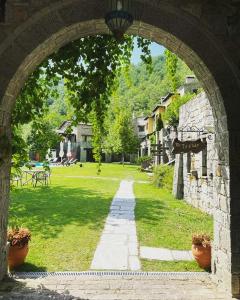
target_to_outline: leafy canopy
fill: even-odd
[[[122,154],[122,158],[124,158],[124,154],[131,154],[136,153],[139,146],[139,141],[138,137],[134,128],[133,122],[132,113],[128,106],[123,102],[121,100],[119,93],[119,89],[116,89],[113,94],[111,98],[111,104],[109,108],[105,123],[106,132],[104,144],[104,149],[109,153],[113,153]]]
[[[129,66],[132,52],[134,45],[134,40],[133,36],[126,36],[122,42],[118,43],[115,38],[109,35],[98,35],[85,37],[71,42],[51,55],[30,75],[17,100],[16,106],[12,116],[14,126],[28,123],[34,120],[38,120],[43,117],[48,109],[47,99],[59,97],[59,91],[58,87],[61,82],[64,82],[67,96],[74,109],[73,125],[81,121],[88,121],[90,117],[93,123],[94,135],[94,140],[96,159],[100,162],[100,153],[104,128],[104,121],[111,93],[116,83],[115,80],[121,69],[125,66]],[[151,64],[151,57],[149,47],[150,41],[138,36],[137,41],[143,52],[142,58],[145,63]]]
[[[173,96],[173,100],[166,110],[163,114],[163,118],[165,122],[170,125],[176,127],[178,126],[179,122],[179,117],[180,107],[184,104],[191,100],[197,94],[192,93],[188,93],[182,96],[181,96],[177,94]]]

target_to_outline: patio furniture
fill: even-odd
[[[18,187],[19,183],[21,187],[23,184],[22,180],[22,176],[20,175],[16,175],[18,176],[13,176],[11,179],[12,184],[14,184],[14,182],[16,182]]]
[[[72,165],[77,163],[79,161],[76,159],[73,160],[69,163]]]
[[[42,185],[46,185],[47,186],[50,180],[50,172],[44,170],[39,172],[38,172],[34,174],[33,179],[33,186],[36,187],[38,182],[39,183]]]
[[[24,173],[26,174],[26,178],[25,182],[22,183],[22,185],[25,185],[31,182],[34,187],[38,186],[37,185],[37,183],[41,183],[43,185],[48,185],[49,182],[50,184],[50,180],[51,172],[43,170],[25,170]]]
[[[72,158],[64,163],[66,164],[64,165],[69,166],[77,163],[78,160],[73,158]]]
[[[66,164],[64,163],[67,162],[67,158],[64,158],[61,162],[62,165]]]

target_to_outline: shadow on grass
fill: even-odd
[[[36,299],[47,300],[51,299],[62,300],[70,300],[74,299],[81,300],[89,300],[86,298],[75,297],[71,295],[70,296],[70,292],[67,289],[63,291],[60,292],[51,290],[42,284],[34,288],[28,287],[26,283],[10,278],[7,277],[4,281],[1,282],[0,289],[0,299],[8,300],[12,300],[16,299],[17,300],[22,299],[29,300]]]
[[[137,207],[135,212],[136,220],[137,221],[141,220],[145,222],[146,224],[150,224],[154,225],[158,224],[161,219],[164,219],[165,215],[169,209],[169,207],[162,201],[146,198],[139,197],[135,200],[137,200]]]
[[[67,224],[82,225],[87,225],[94,230],[99,228],[102,224],[108,213],[110,204],[112,198],[98,192],[82,188],[70,188],[58,186],[56,187],[40,187],[35,189],[25,188],[16,192],[12,197],[10,208],[10,220],[16,217],[19,221],[21,225],[30,229],[32,233],[36,233],[43,236],[44,239],[56,237],[63,229]]]
[[[29,263],[25,262],[25,263],[18,267],[14,268],[15,269],[11,271],[14,272],[46,272],[47,270],[47,268],[45,267],[37,266],[31,263]]]

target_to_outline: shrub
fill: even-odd
[[[163,188],[171,192],[172,190],[173,180],[174,170],[174,166],[160,165],[154,168],[153,183],[156,186],[160,188]]]
[[[211,245],[211,240],[210,236],[204,233],[202,234],[193,234],[192,239],[192,244],[199,246],[210,247]]]
[[[188,93],[182,96],[177,95],[173,96],[173,100],[166,110],[163,114],[163,118],[165,122],[172,126],[177,127],[179,122],[179,115],[180,107],[192,99],[197,95],[195,94]]]
[[[137,165],[140,165],[144,162],[150,161],[151,162],[153,158],[150,156],[141,156],[143,157],[139,157],[136,161]]]

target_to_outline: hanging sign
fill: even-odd
[[[180,141],[176,138],[173,142],[173,149],[172,153],[174,154],[187,153],[191,152],[195,153],[199,153],[201,151],[206,148],[206,142],[204,142],[200,139],[193,141]]]

